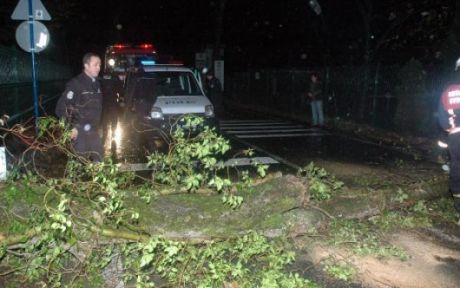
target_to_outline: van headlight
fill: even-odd
[[[213,105],[206,105],[205,108],[205,116],[208,117],[213,117],[214,115],[214,110]]]
[[[439,140],[438,141],[437,143],[439,147],[444,148],[448,148],[448,144],[446,142]]]
[[[163,114],[161,108],[157,107],[153,106],[150,112],[150,115],[152,119],[163,119]]]

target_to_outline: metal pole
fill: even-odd
[[[376,116],[377,98],[378,89],[379,79],[380,62],[378,62],[376,68],[374,79],[374,89],[372,107],[372,120],[374,125],[376,125],[377,118]]]
[[[35,51],[34,28],[34,19],[32,5],[32,0],[28,0],[29,29],[30,41],[31,58],[32,62],[32,74],[33,88],[34,106],[35,126],[38,127],[39,110],[38,109],[38,92],[36,74]]]

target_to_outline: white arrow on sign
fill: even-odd
[[[32,1],[32,12],[33,20],[40,20],[44,21],[51,20],[51,16],[50,15],[40,0],[30,0],[31,2]],[[16,20],[29,20],[29,9],[28,2],[29,0],[20,0],[17,5],[11,16],[11,19]]]
[[[40,52],[46,48],[49,43],[50,38],[49,36],[49,32],[45,25],[38,21],[33,21],[34,39],[34,46],[32,46],[35,52]],[[21,48],[27,52],[31,52],[30,31],[30,25],[29,21],[23,21],[16,30],[16,39],[18,44]]]

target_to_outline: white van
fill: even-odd
[[[152,65],[143,67],[142,71],[131,74],[128,79],[126,89],[126,95],[128,107],[137,117],[146,130],[149,128],[158,129],[169,134],[183,116],[189,114],[201,116],[205,119],[205,123],[211,125],[215,125],[215,121],[214,108],[210,101],[205,95],[199,83],[191,69],[178,65]]]

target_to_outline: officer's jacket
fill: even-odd
[[[56,115],[67,120],[73,128],[76,128],[87,132],[96,130],[100,122],[102,107],[102,95],[99,81],[91,78],[84,73],[82,73],[67,82],[65,90],[59,99],[56,108]]]
[[[441,127],[446,130],[460,127],[460,84],[452,84],[448,88],[444,90],[441,96],[438,108],[438,119]]]
[[[318,100],[322,100],[323,96],[322,91],[322,84],[319,79],[315,82],[310,81],[309,91],[312,95],[312,98],[309,99],[313,101]]]
[[[213,78],[209,80],[207,78],[205,81],[204,89],[207,94],[220,93],[222,92],[222,87],[220,82],[217,77],[213,77]]]
[[[109,110],[120,107],[118,101],[121,101],[120,97],[124,97],[124,82],[119,79],[117,75],[104,75],[101,81],[102,90],[103,94],[103,108]]]

